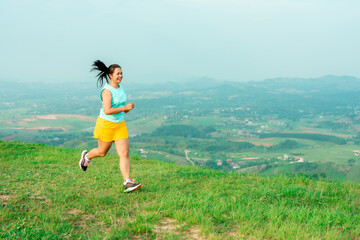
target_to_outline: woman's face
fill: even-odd
[[[111,74],[109,74],[109,76],[111,80],[112,81],[117,84],[121,83],[123,76],[122,69],[120,68],[115,68],[114,72]]]

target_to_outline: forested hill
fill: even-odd
[[[87,171],[83,173],[78,166],[78,161],[81,151],[42,145],[0,141],[0,209],[1,239],[151,239],[358,239],[360,235],[360,207],[358,203],[360,196],[360,186],[356,184],[315,180],[305,177],[263,177],[209,170],[197,167],[192,167],[131,158],[132,177],[142,182],[142,190],[128,194],[122,192],[122,180],[118,168],[118,157],[110,154],[104,158],[93,160]]]
[[[255,86],[262,87],[271,91],[278,92],[308,93],[325,93],[329,94],[341,92],[356,92],[360,91],[360,79],[350,76],[337,76],[330,75],[317,78],[280,78],[270,79],[260,82],[251,82],[246,84]]]

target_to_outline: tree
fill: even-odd
[[[348,163],[349,166],[353,166],[355,164],[356,160],[354,159],[350,159],[349,158]]]

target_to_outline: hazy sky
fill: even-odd
[[[114,63],[122,65],[126,81],[141,82],[177,81],[206,76],[221,80],[239,81],[260,80],[276,77],[316,77],[330,74],[360,76],[360,0],[186,0],[93,0],[85,1],[63,0],[0,0],[0,81],[9,80],[34,81],[70,81],[93,82],[95,74],[89,72],[92,62],[97,59],[103,60],[107,65]]]

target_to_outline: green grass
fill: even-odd
[[[207,239],[358,239],[360,235],[360,185],[340,182],[317,181],[304,177],[265,177],[213,171],[200,168],[146,160],[131,160],[132,176],[142,182],[143,188],[139,191],[128,194],[122,192],[122,180],[118,167],[118,156],[112,155],[94,160],[86,172],[82,172],[77,165],[81,151],[33,144],[0,141],[0,239],[194,239],[198,238]]]

